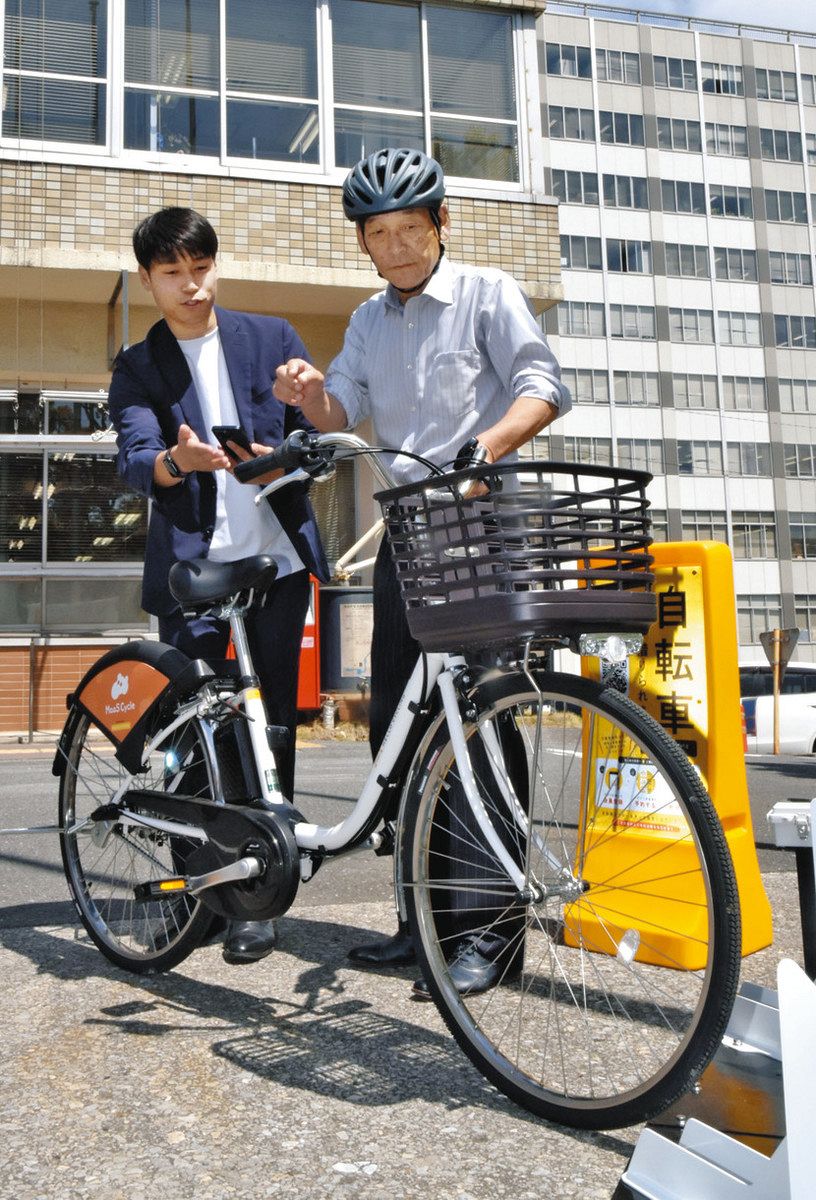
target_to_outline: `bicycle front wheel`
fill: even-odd
[[[143,772],[132,778],[115,757],[111,746],[83,714],[78,720],[66,756],[59,796],[60,843],[65,872],[79,917],[96,946],[115,965],[138,974],[165,971],[177,965],[197,947],[212,925],[213,913],[189,894],[171,893],[162,898],[141,903],[134,898],[136,886],[184,873],[187,856],[198,842],[180,829],[172,834],[124,821],[113,810],[109,819],[93,820],[90,816],[119,796],[124,786],[192,794],[207,799],[217,799],[212,781],[217,778],[199,722],[194,716],[156,741],[143,763]]]
[[[581,1128],[612,1128],[645,1120],[663,1110],[691,1086],[712,1058],[727,1024],[738,983],[740,952],[739,904],[730,854],[711,802],[685,755],[654,720],[621,694],[577,677],[552,674],[538,676],[539,692],[524,673],[497,675],[472,694],[479,716],[465,727],[469,755],[482,801],[499,840],[524,876],[525,887],[519,892],[473,817],[463,792],[453,750],[444,725],[406,798],[403,868],[409,914],[429,989],[457,1042],[480,1071],[507,1095],[535,1114]],[[450,973],[455,965],[473,944],[494,963],[492,986],[479,994],[459,994]]]

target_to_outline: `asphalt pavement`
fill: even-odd
[[[410,998],[411,968],[376,973],[357,970],[345,958],[349,946],[393,929],[389,861],[360,854],[318,874],[281,922],[281,944],[271,957],[251,967],[226,966],[217,945],[204,947],[168,976],[139,978],[112,968],[79,931],[70,908],[52,834],[0,837],[0,1011],[4,1102],[0,1111],[0,1199],[149,1200],[160,1194],[203,1200],[276,1196],[464,1200],[512,1197],[516,1200],[624,1200],[619,1181],[640,1129],[581,1134],[530,1117],[488,1085],[457,1049],[433,1007]],[[299,781],[309,816],[321,821],[346,812],[368,762],[365,746],[320,743],[299,755]],[[45,750],[0,746],[0,827],[53,819],[54,789]],[[774,945],[743,961],[743,979],[773,987],[780,958],[802,959],[796,880],[788,857],[773,853],[763,878],[774,912]],[[781,763],[781,791],[808,794],[812,768]],[[771,789],[771,769],[761,771],[762,786]]]

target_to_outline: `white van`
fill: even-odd
[[[779,705],[780,721],[780,752],[799,754],[816,753],[816,664],[790,663],[785,671],[782,682]],[[773,676],[771,667],[765,663],[740,666],[740,691],[745,723],[748,752],[773,753]]]

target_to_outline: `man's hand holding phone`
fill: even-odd
[[[211,427],[213,434],[232,461],[237,462],[248,461],[253,458],[269,452],[273,447],[250,441],[249,437],[243,427],[232,425],[219,425]],[[272,482],[283,474],[283,470],[274,470],[252,480],[254,485],[264,485]]]

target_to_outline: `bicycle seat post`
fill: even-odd
[[[243,692],[244,713],[248,719],[248,730],[254,754],[261,790],[261,802],[273,808],[287,802],[281,791],[275,759],[268,738],[267,717],[248,643],[244,619],[246,608],[236,605],[229,609],[229,620],[236,659],[240,673],[240,685]]]
[[[255,678],[254,668],[248,644],[244,619],[244,609],[235,608],[230,612],[229,620],[233,644],[237,661],[244,686],[246,678]]]

